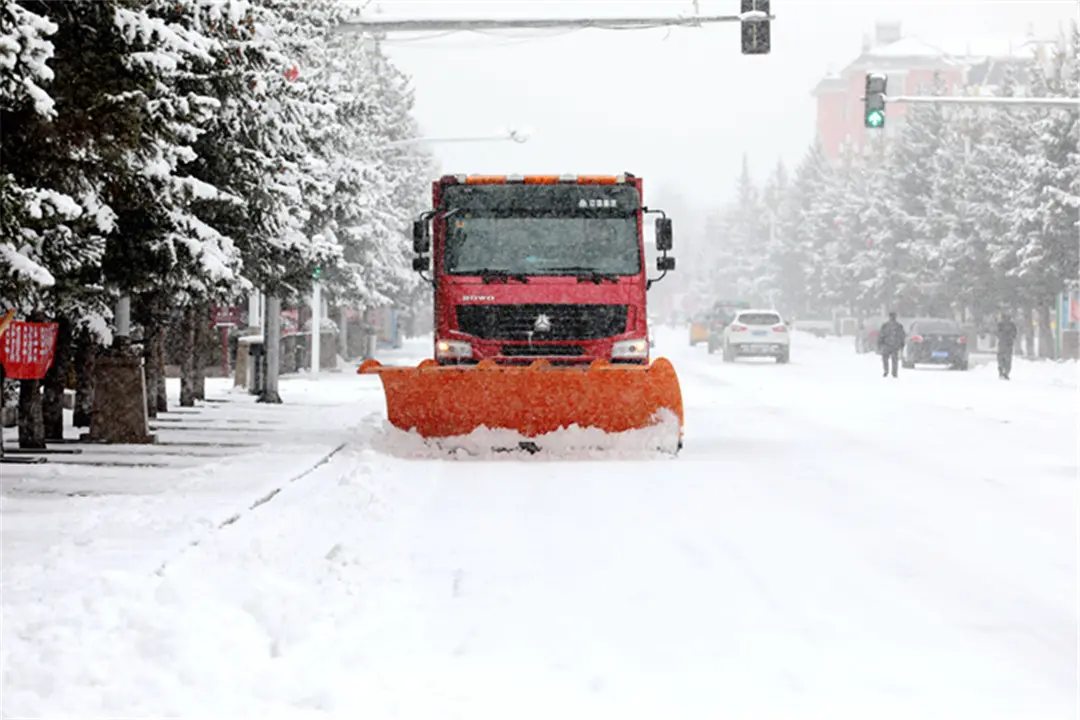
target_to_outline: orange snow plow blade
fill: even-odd
[[[375,360],[364,361],[357,374],[379,374],[385,391],[388,419],[394,427],[407,431],[414,429],[424,438],[442,438],[466,435],[481,427],[513,430],[525,437],[535,437],[575,425],[614,433],[647,428],[659,423],[663,409],[677,417],[680,438],[683,425],[683,406],[678,378],[671,362],[661,357],[647,367],[616,365],[600,360],[583,367],[553,366],[543,359],[526,366],[500,366],[490,359],[473,366],[441,366],[429,358],[415,368],[385,367]]]

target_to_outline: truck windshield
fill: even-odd
[[[578,275],[585,271],[613,275],[637,275],[642,269],[638,240],[636,216],[609,217],[463,216],[450,217],[447,223],[444,262],[445,271],[452,274],[470,274],[485,268],[498,268],[504,272],[531,275]]]

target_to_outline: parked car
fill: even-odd
[[[698,313],[692,319],[689,330],[689,343],[691,348],[700,342],[706,342],[708,339],[708,326],[707,315],[704,313]]]
[[[750,302],[738,300],[723,300],[715,303],[708,319],[708,352],[711,354],[722,347],[724,339],[724,330],[732,321],[739,310],[750,309]]]
[[[738,310],[733,321],[724,329],[723,356],[724,361],[733,361],[739,357],[747,356],[758,357],[774,357],[778,363],[788,363],[790,358],[790,334],[786,323],[777,311],[769,310],[752,310]]]
[[[928,318],[919,318],[911,321],[907,329],[907,339],[902,355],[902,363],[905,368],[914,368],[916,364],[948,365],[953,369],[968,371],[969,363],[969,350],[965,330],[956,322],[950,319]]]

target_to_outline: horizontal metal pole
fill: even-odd
[[[674,18],[653,17],[609,18],[577,18],[503,19],[499,20],[485,19],[429,19],[382,21],[362,21],[342,23],[335,28],[336,33],[363,33],[450,31],[466,31],[512,29],[572,29],[576,28],[619,29],[667,27],[692,27],[706,24],[732,22],[761,22],[775,18],[759,12],[737,15],[693,16]]]
[[[440,138],[415,138],[387,143],[383,147],[394,147],[430,143],[454,143],[477,142],[513,141],[519,143],[523,143],[529,140],[527,136],[516,134],[474,137]]]
[[[976,96],[884,96],[885,103],[907,103],[969,105],[992,105],[1022,107],[1051,107],[1080,108],[1080,98],[1066,97],[1010,97]]]

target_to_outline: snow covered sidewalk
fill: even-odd
[[[283,405],[263,405],[225,380],[208,380],[207,401],[194,408],[178,408],[178,384],[170,384],[170,412],[150,421],[159,443],[151,446],[111,446],[80,444],[81,454],[51,454],[46,465],[0,465],[0,524],[3,627],[2,654],[5,687],[26,659],[19,636],[35,632],[26,622],[49,623],[51,606],[80,597],[94,603],[106,596],[81,591],[110,577],[153,577],[163,564],[228,526],[289,484],[328,460],[354,437],[358,420],[381,403],[381,397],[350,372],[327,375],[314,382],[301,377],[282,379]],[[6,434],[7,445],[14,445],[14,435]],[[77,430],[68,427],[68,434],[77,438]]]
[[[299,378],[283,380],[284,405],[262,405],[246,392],[232,389],[230,381],[208,380],[207,399],[195,408],[178,408],[178,383],[171,384],[170,411],[150,423],[159,443],[143,446],[78,444],[61,447],[81,450],[80,454],[54,454],[42,465],[5,465],[0,469],[4,602],[18,592],[18,577],[45,571],[42,561],[62,559],[68,548],[78,547],[81,560],[98,552],[126,568],[158,562],[163,547],[188,545],[321,461],[350,438],[349,426],[357,424],[360,388],[350,395],[345,388],[357,385],[354,374],[330,375],[316,383]],[[153,555],[140,564],[130,548],[141,548]],[[79,432],[69,426],[66,432],[74,439]],[[14,445],[14,435],[6,435],[7,445]],[[128,548],[116,554],[118,545]]]

